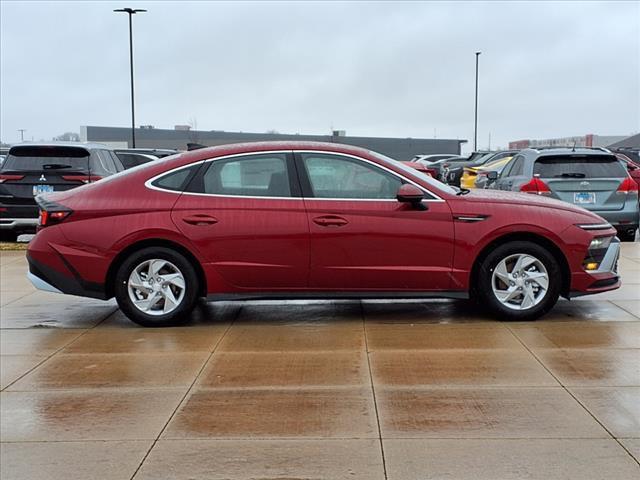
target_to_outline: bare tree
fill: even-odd
[[[57,136],[52,139],[55,141],[66,141],[79,142],[80,140],[80,136],[78,133],[72,132],[65,132],[64,134]]]

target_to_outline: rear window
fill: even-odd
[[[622,178],[627,176],[626,169],[622,164],[615,156],[605,155],[581,155],[567,156],[553,156],[543,157],[537,160],[534,165],[534,174],[538,174],[543,178]]]
[[[89,153],[86,149],[74,147],[61,147],[53,146],[42,147],[29,146],[25,147],[15,147],[11,149],[2,166],[2,170],[23,171],[38,171],[48,169],[61,169],[86,170],[88,167],[88,161]]]

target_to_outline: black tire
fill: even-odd
[[[15,232],[8,230],[0,230],[0,241],[7,242],[17,242],[18,234]]]
[[[633,242],[635,241],[636,233],[636,229],[633,229],[633,231],[628,230],[620,231],[617,232],[617,235],[621,242]]]
[[[198,277],[192,264],[181,254],[169,248],[161,247],[149,247],[132,253],[119,267],[115,277],[114,293],[119,306],[123,313],[132,321],[142,326],[149,327],[163,327],[183,325],[191,320],[190,315],[195,305],[199,293]],[[135,306],[129,295],[128,281],[134,269],[144,262],[153,259],[166,260],[175,266],[183,276],[185,285],[183,298],[174,310],[166,314],[151,315],[144,312]]]
[[[545,248],[535,243],[526,241],[514,241],[500,245],[494,249],[481,261],[476,278],[475,293],[480,304],[500,320],[513,321],[525,321],[534,320],[545,314],[556,304],[561,290],[562,274],[556,258]],[[492,283],[494,270],[502,260],[517,254],[526,254],[534,257],[541,262],[547,271],[548,279],[548,288],[545,295],[541,299],[539,303],[527,309],[521,310],[516,310],[502,304],[494,293]]]

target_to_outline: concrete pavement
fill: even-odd
[[[559,303],[545,319],[530,323],[500,323],[484,316],[465,303],[445,300],[420,302],[274,302],[203,304],[197,308],[192,326],[157,330],[137,328],[118,311],[114,303],[36,292],[25,278],[24,252],[0,252],[1,479],[313,479],[420,480],[436,478],[511,479],[629,479],[640,475],[640,244],[624,244],[620,266],[624,287],[618,291]]]

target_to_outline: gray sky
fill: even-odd
[[[486,147],[491,132],[492,146],[505,146],[510,140],[587,134],[630,134],[640,130],[640,2],[292,2],[25,2],[1,1],[1,33],[0,138],[7,143],[19,140],[18,128],[26,128],[25,139],[46,139],[84,125],[129,126],[128,28],[126,15],[111,11],[126,6],[150,10],[134,17],[137,124],[151,124],[159,128],[172,128],[174,124],[197,123],[197,129],[262,132],[273,129],[283,133],[326,134],[332,128],[346,130],[349,135],[433,138],[463,138],[473,141],[474,52],[480,50],[479,146]]]

